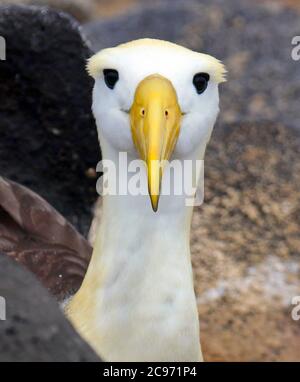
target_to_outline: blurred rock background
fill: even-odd
[[[224,61],[228,69],[228,82],[221,87],[221,114],[207,152],[205,168],[205,204],[195,209],[191,242],[195,280],[201,326],[201,340],[205,360],[210,361],[233,361],[300,360],[300,321],[292,321],[291,314],[293,297],[300,294],[300,220],[299,216],[300,162],[300,115],[299,108],[300,86],[300,63],[291,59],[291,39],[300,33],[300,2],[295,0],[266,0],[262,1],[232,0],[154,0],[150,2],[145,0],[65,0],[5,1],[0,2],[45,5],[68,12],[81,23],[81,31],[92,51],[140,37],[152,37],[170,40],[213,55]],[[87,221],[91,221],[93,198],[92,194],[83,209]],[[45,198],[55,186],[50,184],[40,191]],[[80,211],[67,211],[75,224]],[[53,198],[53,204],[62,212],[63,207]],[[76,224],[86,235],[85,225]],[[100,206],[96,211],[96,217],[101,218]],[[93,242],[94,230],[89,237]],[[91,177],[92,170],[85,175]],[[74,177],[74,188],[78,180]]]

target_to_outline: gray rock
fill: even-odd
[[[22,362],[37,361],[101,361],[92,350],[79,336],[63,315],[55,301],[50,297],[46,291],[33,276],[20,265],[10,259],[5,255],[0,255],[0,294],[6,301],[6,320],[0,320],[0,361],[18,361]]]
[[[92,45],[94,52],[103,48],[113,46],[125,42],[141,38],[158,38],[170,41],[178,41],[183,35],[184,26],[193,20],[194,16],[189,6],[185,6],[184,2],[179,3],[173,0],[172,5],[168,1],[159,3],[159,6],[149,6],[149,2],[144,6],[131,10],[126,14],[112,19],[101,21],[93,21],[84,25],[82,30]]]
[[[74,17],[81,22],[86,21],[94,16],[94,0],[0,0],[0,5],[4,4],[27,5],[49,6],[55,9],[61,10],[70,14]]]
[[[37,192],[46,199],[83,232],[87,230],[90,223],[90,207],[95,197],[95,179],[91,178],[89,169],[94,168],[100,157],[96,131],[91,111],[91,95],[93,82],[86,73],[85,68],[86,59],[91,55],[90,50],[81,36],[77,22],[64,13],[37,7],[13,6],[2,6],[0,10],[0,35],[6,39],[6,61],[0,61],[0,114],[1,128],[0,151],[0,174],[25,185]]]

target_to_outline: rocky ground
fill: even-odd
[[[300,8],[298,1],[288,0],[251,2],[244,0],[227,0],[225,6],[222,0],[174,0],[132,1],[69,1],[77,6],[77,11],[64,7],[84,23],[82,30],[94,50],[130,39],[146,36],[169,39],[194,49],[208,52],[224,61],[229,70],[228,81],[221,89],[221,115],[207,152],[205,167],[205,203],[194,211],[191,244],[196,288],[201,324],[201,339],[205,360],[300,360],[300,323],[291,319],[291,297],[300,294],[299,190],[300,142],[299,134],[294,130],[300,127],[299,101],[300,83],[300,64],[291,59],[291,38],[299,33]],[[57,51],[54,56],[58,63],[50,77],[37,67],[43,53],[47,70],[49,66],[51,44],[44,50],[40,49],[50,29],[35,38],[25,33],[21,45],[14,44],[13,66],[7,67],[0,85],[6,107],[0,106],[1,120],[9,130],[0,151],[1,174],[27,184],[46,198],[85,233],[91,219],[91,209],[96,196],[92,190],[95,179],[92,167],[96,150],[89,156],[85,155],[89,147],[95,147],[96,137],[88,103],[89,95],[73,99],[73,73],[78,73],[80,89],[89,93],[91,85],[83,74],[83,61],[91,53],[78,35],[78,29],[62,15],[50,17],[58,24],[55,28],[69,28],[62,45],[72,36],[68,59],[77,60],[71,70],[62,65],[67,60]],[[35,153],[30,144],[36,140],[27,139],[23,146],[19,144],[24,126],[29,132],[28,137],[46,134],[51,143]],[[53,156],[56,162],[44,160],[44,152],[51,157],[52,144],[56,152],[69,150],[87,160],[81,168],[75,157]],[[75,110],[80,110],[81,124],[90,132],[83,141],[80,130],[75,130],[74,140],[68,141],[73,124]],[[75,170],[64,185],[53,170],[70,168],[73,157]],[[21,50],[27,42],[33,52],[35,73],[25,70],[29,59]],[[48,99],[48,89],[57,72],[65,69],[66,77],[61,79],[63,86],[56,86]],[[37,17],[36,27],[43,31],[44,24],[49,25],[45,14]],[[25,166],[12,156],[20,146]],[[42,118],[49,105],[60,113]],[[38,159],[30,173],[28,166],[33,157]],[[37,93],[40,84],[45,83],[45,92]],[[26,107],[38,101],[38,110]],[[89,198],[82,198],[89,189]],[[57,128],[64,134],[56,136]],[[68,93],[61,94],[62,89],[68,89]],[[11,28],[11,23],[0,35]],[[18,33],[22,30],[15,22]],[[10,141],[12,132],[16,138]],[[62,145],[62,136],[67,146]]]
[[[205,164],[205,202],[201,207],[197,207],[194,214],[191,243],[196,288],[201,326],[201,337],[205,359],[210,360],[259,361],[300,360],[300,323],[291,319],[292,297],[300,294],[300,219],[300,193],[300,135],[273,123],[256,123],[231,125],[215,133],[208,149]]]

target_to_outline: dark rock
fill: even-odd
[[[33,361],[101,361],[92,350],[78,335],[70,324],[63,315],[56,303],[40,285],[33,275],[28,272],[19,265],[11,260],[5,255],[0,255],[0,294],[6,301],[6,320],[0,320],[0,361],[20,361],[24,362]]]
[[[0,61],[0,114],[1,128],[0,151],[0,174],[26,185],[44,197],[82,231],[86,232],[90,222],[90,207],[95,198],[95,179],[86,175],[91,167],[95,168],[97,162],[100,158],[96,131],[91,111],[91,95],[93,82],[85,72],[85,60],[92,54],[80,34],[78,24],[68,15],[45,8],[18,6],[2,6],[0,10],[0,35],[6,39],[7,50],[6,61]]]

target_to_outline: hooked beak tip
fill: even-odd
[[[157,202],[153,202],[152,197],[151,200],[151,204],[153,212],[155,212],[156,213],[158,209],[158,200],[157,198]]]

